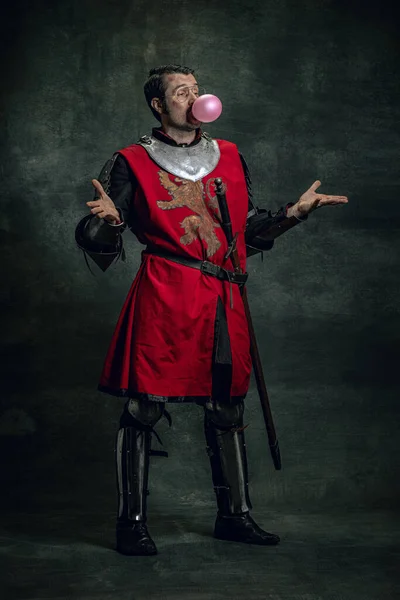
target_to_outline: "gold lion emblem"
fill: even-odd
[[[194,182],[176,177],[173,182],[169,177],[167,172],[160,170],[158,174],[161,185],[165,188],[172,197],[172,201],[157,201],[157,206],[163,210],[169,210],[186,206],[197,214],[184,218],[180,225],[186,233],[180,238],[180,242],[184,245],[189,245],[195,240],[199,238],[207,243],[207,248],[206,253],[208,258],[214,255],[218,250],[221,244],[214,230],[216,228],[221,227],[219,223],[213,219],[209,212],[205,203],[204,194],[204,188],[201,181]],[[213,203],[212,207],[215,211],[218,208]]]

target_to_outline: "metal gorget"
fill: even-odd
[[[194,182],[201,179],[213,171],[219,162],[220,156],[220,150],[217,142],[206,134],[203,134],[199,143],[193,146],[188,146],[182,147],[176,146],[172,146],[161,141],[152,136],[142,136],[138,143],[143,146],[153,160],[164,170],[183,179],[186,179]]]

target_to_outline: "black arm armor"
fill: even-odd
[[[247,257],[260,252],[271,250],[274,244],[274,239],[264,239],[263,232],[267,233],[270,227],[284,217],[284,210],[280,209],[275,215],[265,209],[254,208],[252,212],[248,215],[245,234],[245,241],[246,243]]]
[[[104,271],[111,265],[113,261],[123,253],[123,244],[121,234],[126,226],[124,222],[119,225],[112,225],[103,219],[96,218],[96,215],[88,214],[78,224],[75,231],[75,237],[78,247],[88,254],[99,267]],[[112,158],[107,161],[102,170],[98,178],[106,193],[109,194],[111,182],[111,172],[119,155],[115,154]],[[98,193],[96,189],[94,197],[94,200],[98,198]],[[121,221],[123,221],[123,215],[119,209]]]
[[[286,208],[281,208],[274,214],[264,209],[256,209],[256,211],[252,216],[248,217],[245,234],[245,238],[247,249],[247,257],[261,251],[269,250],[273,247],[275,239],[287,231],[301,222],[307,220],[308,216],[299,219],[293,216],[288,218],[286,215],[287,209],[294,204],[290,203]]]

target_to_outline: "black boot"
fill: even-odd
[[[147,517],[146,513],[147,505],[149,464],[152,428],[162,415],[163,410],[155,403],[144,403],[130,400],[121,419],[121,428],[117,433],[116,452],[117,486],[119,497],[119,506],[116,533],[116,549],[119,553],[132,556],[157,554],[157,548],[148,531],[146,523]]]
[[[233,405],[222,405],[217,402],[207,406],[205,412],[205,431],[215,493],[217,498],[218,512],[214,530],[214,535],[217,539],[261,545],[277,545],[281,539],[277,536],[261,529],[250,516],[249,511],[252,507],[249,496],[246,448],[243,426],[243,401]]]
[[[217,539],[231,541],[260,545],[277,545],[280,540],[279,536],[267,532],[260,528],[253,519],[248,512],[241,515],[224,516],[218,515],[215,524],[214,535]]]
[[[157,554],[157,548],[148,531],[146,523],[142,521],[136,522],[122,522],[117,522],[116,535],[116,550],[120,553],[124,555],[136,556],[141,555],[153,555]]]

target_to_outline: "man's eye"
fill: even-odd
[[[187,92],[182,90],[180,91],[178,91],[178,97],[185,97],[187,94]]]

